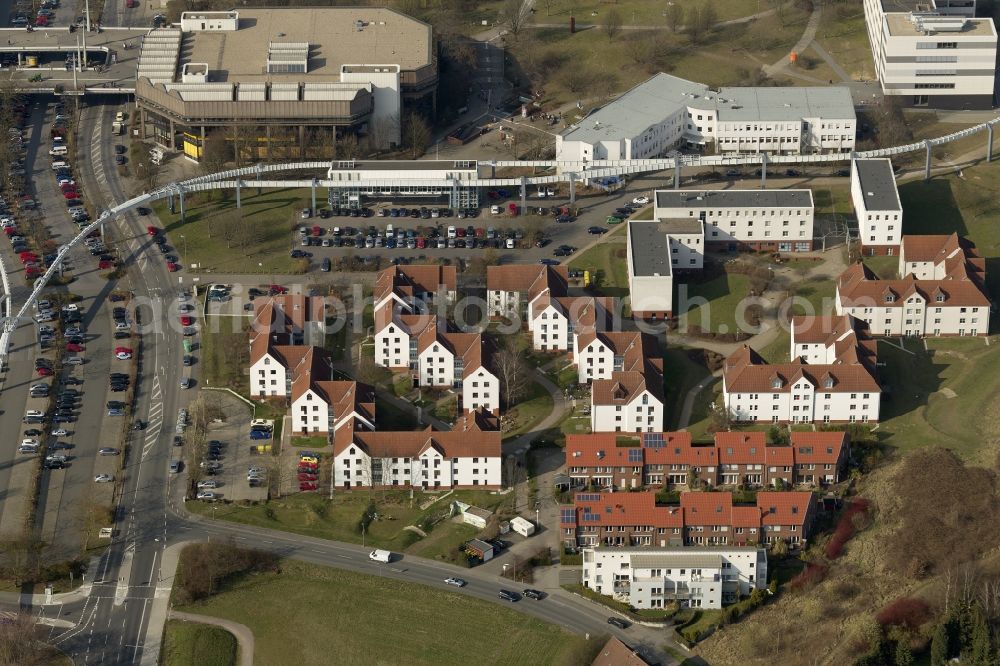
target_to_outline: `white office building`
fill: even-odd
[[[851,166],[851,196],[858,224],[863,253],[867,255],[893,255],[897,253],[902,235],[902,208],[891,162],[888,158],[854,159]]]
[[[699,220],[704,224],[704,245],[707,250],[800,252],[812,250],[813,240],[814,204],[811,190],[805,189],[788,190],[659,190],[654,193],[654,219]]]
[[[571,161],[642,159],[660,157],[680,145],[703,147],[710,152],[797,154],[802,153],[847,152],[854,149],[856,118],[849,89],[840,87],[724,87],[715,91],[705,85],[660,73],[636,86],[614,101],[598,109],[556,138],[557,159]]]
[[[767,584],[767,558],[766,549],[751,547],[711,548],[682,547],[666,548],[617,547],[613,548],[584,548],[583,553],[583,585],[593,590],[639,609],[662,609],[675,601],[682,607],[719,609],[748,595],[755,589],[765,589]]]
[[[988,109],[993,107],[994,85],[997,54],[997,34],[992,18],[974,18],[976,7],[975,0],[864,0],[865,18],[877,76],[886,95],[896,96],[907,106],[953,109]]]

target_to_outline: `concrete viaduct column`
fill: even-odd
[[[236,196],[236,205],[237,209],[241,209],[241,190],[242,180],[238,178],[236,182],[236,186],[235,190]]]
[[[986,161],[989,163],[992,159],[992,153],[993,139],[994,125],[991,123],[987,124],[987,128],[988,138],[986,154]]]
[[[521,215],[525,214],[526,210],[526,203],[527,181],[527,177],[521,176],[521,184],[520,186],[521,194],[520,201],[521,199]]]
[[[575,182],[576,174],[572,173],[569,176],[569,185],[570,203],[571,205],[575,204]]]
[[[926,152],[925,171],[925,181],[929,180],[931,176],[932,152],[932,145],[930,140],[925,140],[924,143]]]
[[[311,215],[316,215],[317,208],[316,207],[316,196],[317,180],[312,178],[311,185]]]
[[[673,187],[675,190],[680,188],[681,172],[681,159],[679,153],[674,155],[674,170]]]
[[[767,171],[768,159],[767,154],[768,153],[764,152],[760,154],[762,159],[761,164],[761,189],[766,189],[766,185]]]
[[[178,187],[178,193],[180,209],[180,220],[183,224],[185,221],[185,204],[184,191],[182,187]]]

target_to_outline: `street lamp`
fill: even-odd
[[[184,234],[179,234],[179,236],[183,241],[185,260],[187,260],[187,256],[188,254],[187,250],[186,237]]]

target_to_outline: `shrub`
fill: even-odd
[[[848,504],[840,517],[833,535],[827,545],[825,551],[826,557],[831,560],[836,559],[842,554],[844,546],[854,535],[858,526],[864,524],[869,506],[869,502],[864,499],[858,499]]]
[[[813,587],[824,580],[828,572],[828,566],[824,564],[814,563],[807,563],[804,569],[790,581],[789,586],[794,591],[805,591]]]
[[[876,614],[876,620],[882,627],[893,626],[899,626],[911,629],[917,628],[929,620],[931,616],[930,606],[923,599],[912,597],[900,597],[888,604]]]

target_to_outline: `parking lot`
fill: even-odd
[[[269,453],[256,453],[257,445],[269,445],[272,440],[250,440],[252,411],[246,403],[223,391],[213,391],[205,395],[212,409],[225,415],[222,419],[213,419],[208,423],[203,445],[198,446],[194,441],[186,441],[184,447],[188,468],[186,472],[189,478],[199,479],[197,491],[213,493],[209,499],[229,501],[262,501],[267,499],[266,473],[263,481],[252,485],[247,481],[248,469],[252,467],[268,468],[274,459]],[[200,451],[187,450],[197,445]],[[208,471],[210,467],[215,467],[214,473]],[[193,428],[188,427],[187,432],[193,432]]]

